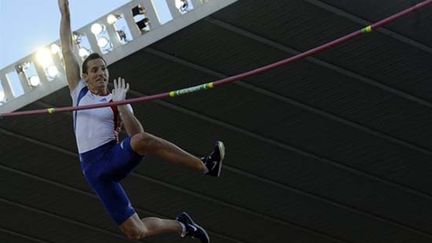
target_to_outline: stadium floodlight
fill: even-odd
[[[100,34],[105,30],[105,26],[101,24],[97,23],[94,23],[91,27],[91,31],[95,36],[96,34],[96,36]]]
[[[88,56],[90,55],[90,51],[86,48],[84,47],[80,47],[78,53],[80,57],[84,59]]]
[[[176,6],[180,13],[183,14],[187,13],[190,9],[191,8],[189,0],[176,0],[175,3]]]
[[[97,43],[98,41],[98,46],[101,48],[107,49],[110,48],[110,41],[105,37],[100,37],[99,39],[98,37]]]
[[[105,25],[104,25],[97,23],[93,23],[91,27],[91,32],[93,33],[97,40],[97,44],[102,52],[102,54],[105,54],[111,51],[113,46],[113,45],[110,40],[107,32],[106,29]]]
[[[20,63],[16,65],[15,64],[15,68],[17,72],[17,73],[21,73],[26,71],[29,67],[30,64],[27,62],[23,62],[25,63]]]
[[[46,48],[40,48],[36,53],[36,59],[39,64],[45,68],[51,65],[53,65],[53,60],[51,54],[51,52]]]
[[[91,51],[90,51],[91,49],[90,44],[86,35],[78,32],[74,30],[73,35],[73,40],[78,49],[78,55],[83,59],[90,55]]]
[[[48,79],[52,80],[53,79],[57,76],[58,76],[59,72],[56,66],[52,65],[46,68],[46,73],[48,77]]]
[[[121,18],[121,15],[115,14],[111,14],[107,16],[107,23],[111,25],[115,24],[117,21],[117,20]]]
[[[29,83],[32,87],[36,87],[40,85],[41,83],[39,77],[35,75],[31,76],[29,79]]]
[[[36,60],[41,66],[45,72],[46,76],[47,76],[48,80],[52,80],[57,76],[59,72],[54,63],[51,52],[48,48],[40,48],[36,53]]]
[[[1,89],[0,90],[0,104],[3,102],[5,102],[5,97],[6,99],[4,91]]]
[[[52,54],[56,54],[60,53],[61,49],[60,48],[57,44],[53,44],[50,46],[51,52]]]

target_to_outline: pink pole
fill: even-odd
[[[217,87],[229,84],[239,80],[254,76],[266,72],[270,70],[305,58],[316,54],[328,49],[346,42],[363,34],[379,28],[415,11],[432,4],[432,0],[426,0],[391,16],[370,25],[362,29],[334,40],[312,49],[294,56],[256,69],[226,78],[210,83],[211,87]],[[60,112],[64,112],[80,110],[100,108],[104,107],[128,104],[141,103],[171,97],[171,91],[159,94],[114,102],[94,105],[87,105],[76,107],[69,107],[53,108],[5,113],[0,114],[0,118],[7,117],[43,114],[50,114]],[[204,88],[201,87],[185,93],[189,93],[203,90]]]

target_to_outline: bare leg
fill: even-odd
[[[166,219],[162,219],[154,217],[148,217],[141,220],[136,213],[133,215],[123,223],[120,226],[120,230],[130,239],[141,239],[145,237],[153,236],[165,233],[176,233],[181,234],[182,230],[180,223],[175,220]]]
[[[177,146],[170,142],[163,139],[150,134],[145,132],[134,135],[131,139],[131,146],[134,151],[143,156],[148,155],[156,156],[167,161],[168,162],[185,166],[193,169],[199,172],[203,173],[207,173],[207,168],[200,159],[183,150]]]
[[[164,233],[172,233],[172,232],[180,234],[182,232],[182,228],[179,223],[175,220],[166,219],[162,219],[154,217],[146,217],[148,218],[143,218],[142,221],[147,229],[148,229],[148,233],[147,236],[152,236]]]

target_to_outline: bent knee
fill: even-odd
[[[134,150],[140,154],[146,154],[159,149],[162,145],[163,144],[163,140],[155,136],[145,132],[141,133],[140,133],[133,136],[131,141],[131,145]]]

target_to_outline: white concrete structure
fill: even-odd
[[[109,65],[163,38],[213,13],[237,1],[237,0],[134,0],[79,29],[73,32],[78,35],[77,48],[77,55],[85,56],[90,52],[97,52],[103,55]],[[66,86],[66,82],[59,41],[55,41],[38,52],[33,53],[10,65],[0,70],[0,113],[9,112],[16,110]],[[153,3],[155,1],[165,1],[166,10],[157,9]],[[169,11],[172,20],[159,21],[162,15],[162,10],[165,17]],[[121,27],[117,26],[121,21],[125,25]]]

